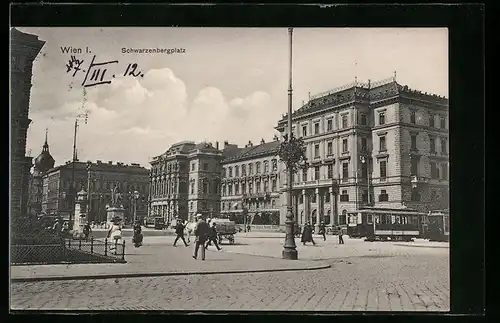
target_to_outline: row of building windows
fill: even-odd
[[[206,171],[210,170],[209,169],[209,164],[205,162],[204,163],[203,161],[201,170]],[[197,163],[196,162],[192,162],[191,165],[191,171],[196,171],[196,167]]]
[[[222,173],[222,177],[225,178],[227,177],[232,178],[233,176],[233,168],[234,170],[234,177],[240,177],[240,166],[237,165],[233,167],[231,166],[227,168],[227,175],[226,172],[226,168],[223,168]],[[261,162],[255,162],[255,174],[261,174]],[[272,172],[278,171],[278,167],[277,160],[273,158],[272,163]],[[241,176],[247,176],[247,165],[243,164],[245,165],[241,165]],[[269,169],[270,165],[269,161],[264,161],[264,174],[269,173]],[[248,163],[248,175],[253,175],[253,163]]]
[[[222,192],[223,196],[230,196],[250,193],[254,193],[254,186],[252,182],[249,182],[247,187],[246,183],[236,184],[235,185],[231,184],[223,185]],[[274,179],[271,182],[271,191],[269,191],[269,183],[267,180],[263,181],[263,193],[272,192],[278,192],[277,181],[278,180]],[[261,186],[259,181],[257,181],[255,187],[255,193],[261,193]],[[240,185],[241,187],[241,194],[240,191]],[[234,188],[234,195],[233,192],[233,186]]]
[[[270,201],[264,201],[260,202],[258,201],[254,203],[249,203],[248,208],[249,210],[266,209],[272,208],[272,209],[276,208],[276,202],[274,199]],[[241,203],[237,203],[233,202],[222,202],[221,205],[221,210],[226,211],[238,210],[242,209]]]
[[[386,125],[386,116],[385,111],[378,112],[378,125]],[[341,129],[346,129],[349,127],[348,118],[348,114],[341,115]],[[364,126],[368,125],[368,119],[366,114],[362,113],[360,116],[359,125]],[[312,134],[315,135],[320,134],[320,122],[315,122],[313,125],[313,129]],[[410,123],[417,124],[416,115],[416,111],[410,110]],[[301,130],[301,137],[308,137],[308,125],[302,125]],[[326,132],[333,131],[333,119],[327,119]],[[435,115],[431,114],[429,117],[429,127],[436,127],[435,119]],[[446,116],[440,116],[440,128],[445,129],[446,127]],[[295,132],[295,129],[292,130]]]
[[[201,179],[200,181],[199,179],[199,184],[202,189],[201,192],[203,194],[218,194],[219,192],[219,184],[218,180],[213,180],[212,183],[211,188],[209,180],[205,179]],[[195,187],[196,183],[195,181],[192,181],[190,187],[190,194],[193,195],[196,193]]]

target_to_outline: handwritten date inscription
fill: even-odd
[[[95,61],[96,55],[94,55],[87,70],[83,69],[84,60],[77,59],[76,56],[71,56],[66,66],[67,70],[65,71],[68,73],[73,72],[72,77],[75,77],[79,71],[86,73],[81,86],[88,87],[105,84],[110,84],[115,76],[115,74],[108,73],[108,68],[115,66],[120,62],[117,60],[98,63]],[[138,65],[135,63],[131,64],[128,64],[122,76],[143,77],[144,75],[142,72],[138,70]]]

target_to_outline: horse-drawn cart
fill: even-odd
[[[217,231],[218,239],[218,243],[221,244],[224,239],[228,240],[230,244],[234,244],[234,236],[237,232],[237,230],[235,222],[231,221],[224,221],[216,220]]]

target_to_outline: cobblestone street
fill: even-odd
[[[163,277],[151,277],[16,283],[11,285],[11,309],[100,310],[279,310],[320,311],[449,311],[450,305],[448,249],[396,246],[390,243],[382,244],[365,243],[358,240],[347,240],[343,253],[343,257],[333,257],[327,260],[324,249],[328,246],[308,247],[308,252],[322,254],[323,261],[333,266],[327,270],[242,274],[198,275]],[[237,246],[232,246],[224,249],[229,255]],[[257,248],[262,249],[260,240],[255,242]],[[281,239],[274,239],[279,247]],[[300,245],[303,255],[306,249]],[[358,250],[371,250],[371,252],[362,252]]]

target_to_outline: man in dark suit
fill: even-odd
[[[206,250],[212,241],[218,250],[220,251],[223,248],[220,248],[217,241],[218,237],[216,226],[216,222],[212,222],[212,226],[210,227],[208,240],[205,246],[205,248]]]
[[[205,260],[205,242],[207,241],[209,233],[209,227],[205,220],[202,218],[201,214],[196,215],[197,222],[196,227],[194,233],[196,238],[195,241],[195,248],[193,258],[197,260],[198,251],[201,245],[201,254],[202,260]]]
[[[185,240],[184,236],[184,232],[185,226],[180,218],[177,218],[176,221],[176,227],[175,229],[176,237],[174,241],[173,246],[176,247],[176,244],[179,239],[181,239],[184,243],[187,248],[188,244]]]

